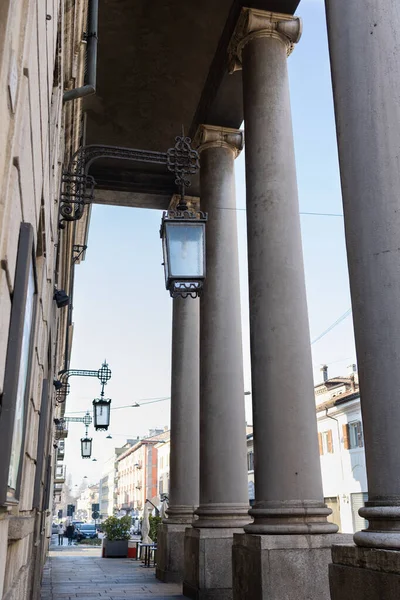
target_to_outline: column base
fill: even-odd
[[[329,579],[331,595],[331,600],[398,600],[400,596],[400,551],[396,550],[377,549],[354,546],[354,544],[342,545],[332,546],[332,562],[329,566]]]
[[[235,534],[233,544],[233,600],[242,600],[246,598],[253,600],[318,600],[330,600],[328,572],[328,566],[331,561],[331,546],[335,543],[347,543],[352,539],[352,535],[334,534],[290,535],[263,535]]]
[[[156,578],[166,583],[174,582],[178,583],[183,581],[184,571],[184,547],[185,531],[189,524],[163,523],[158,526],[157,539],[157,557]]]
[[[328,522],[327,517],[333,512],[324,504],[318,501],[304,500],[303,501],[269,502],[264,501],[255,503],[254,507],[249,511],[249,515],[254,518],[254,522],[250,523],[244,527],[245,532],[251,534],[273,535],[330,534],[335,534],[338,530],[338,526],[332,522]]]
[[[243,529],[221,528],[193,528],[186,528],[185,537],[185,565],[183,587],[184,596],[197,600],[232,600],[232,546],[234,533],[242,533]]]

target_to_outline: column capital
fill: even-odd
[[[231,73],[242,68],[242,52],[247,43],[255,39],[263,37],[278,39],[286,45],[286,50],[288,57],[294,49],[294,44],[300,40],[302,32],[302,22],[300,18],[285,14],[259,10],[243,7],[241,12],[228,49],[229,59],[229,72]]]
[[[193,144],[199,153],[206,149],[216,147],[225,147],[230,149],[234,154],[236,158],[240,153],[244,145],[244,132],[241,130],[216,126],[200,124],[194,137]]]

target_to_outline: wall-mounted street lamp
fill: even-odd
[[[183,135],[176,137],[176,145],[167,151],[167,166],[169,170],[175,173],[175,182],[180,190],[180,200],[175,210],[169,210],[163,213],[160,234],[162,241],[166,288],[170,293],[171,297],[196,298],[201,294],[206,273],[205,264],[205,224],[207,220],[207,214],[199,211],[189,209],[185,197],[185,190],[190,184],[189,176],[195,174],[199,168],[199,154],[191,148],[191,140]]]
[[[89,459],[91,458],[92,450],[92,438],[90,438],[86,436],[87,437],[81,438],[81,455],[82,459]]]
[[[100,398],[93,400],[93,416],[94,426],[96,431],[102,430],[107,431],[110,423],[110,411],[111,399]]]
[[[96,370],[83,370],[71,369],[58,371],[59,379],[53,381],[53,384],[57,392],[57,401],[60,403],[65,402],[66,396],[69,392],[69,386],[68,379],[72,376],[96,377],[100,380],[104,391],[104,387],[111,378],[112,373],[111,372],[106,361],[105,360],[100,369]]]

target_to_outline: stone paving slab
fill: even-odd
[[[166,584],[155,580],[155,568],[145,568],[140,561],[129,559],[107,559],[101,558],[99,547],[79,546],[60,546],[52,545],[44,571],[41,594],[41,600],[75,600],[79,598],[86,600],[184,600],[180,584]]]

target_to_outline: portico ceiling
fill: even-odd
[[[186,133],[193,135],[199,123],[203,123],[239,128],[243,119],[242,104],[241,71],[229,75],[227,71],[227,47],[242,6],[293,14],[300,0],[257,0],[246,2],[235,0],[112,0],[100,0],[99,6],[97,95],[85,98],[84,105],[87,112],[86,144],[101,144],[159,151],[166,151],[173,143],[183,124]],[[173,187],[173,178],[158,166],[137,164],[107,159],[96,161],[90,169],[98,184],[98,188],[124,191],[125,200],[130,190],[135,194],[149,193],[155,197],[162,195],[168,198]]]

